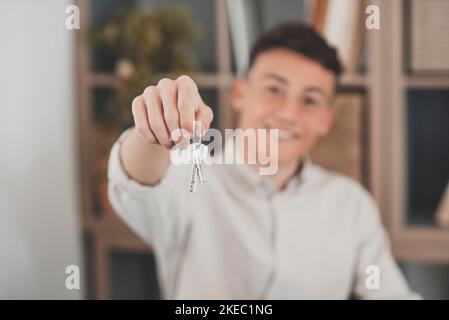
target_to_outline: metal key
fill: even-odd
[[[201,162],[202,162],[202,154],[204,150],[203,148],[205,147],[202,143],[202,139],[201,135],[194,134],[192,142],[189,147],[190,148],[192,164],[192,169],[190,183],[190,192],[194,192],[196,189],[197,180],[202,184],[206,183],[205,182],[204,174]],[[198,126],[201,125],[199,122],[193,122],[193,133],[197,133]]]
[[[190,192],[194,192],[196,190],[197,178],[198,174],[197,173],[197,166],[194,162],[192,165],[192,169],[190,183],[190,189],[189,187]]]
[[[195,146],[195,150],[194,161],[196,165],[198,180],[203,184],[205,183],[204,174],[202,166],[202,153],[201,155],[203,145],[200,143],[199,143]]]
[[[197,171],[198,179],[201,184],[204,184],[205,182],[204,174],[201,162],[198,162],[197,165]]]
[[[196,185],[198,180],[202,184],[206,182],[205,181],[203,169],[201,163],[202,162],[201,157],[201,150],[202,144],[200,143],[201,142],[191,143],[190,150],[192,158],[192,169],[190,183],[190,192],[194,192],[196,189]]]

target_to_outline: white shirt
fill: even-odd
[[[306,160],[300,174],[291,179],[285,191],[277,191],[268,179],[247,165],[223,165],[215,164],[204,166],[206,184],[199,185],[196,192],[190,193],[188,187],[191,167],[187,165],[171,165],[160,183],[152,187],[142,185],[126,176],[119,158],[120,143],[126,135],[122,135],[111,150],[108,173],[110,201],[120,217],[147,243],[154,249],[162,297],[170,299],[346,299],[353,295],[359,298],[419,298],[408,287],[390,252],[388,237],[382,225],[376,205],[370,195],[356,183],[345,177],[325,170]],[[367,269],[371,264],[379,268],[379,289],[372,288],[372,269]]]

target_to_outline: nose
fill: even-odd
[[[276,118],[281,122],[282,122],[286,125],[290,125],[294,126],[295,125],[299,122],[300,116],[300,106],[298,106],[298,101],[295,99],[287,99],[283,105],[282,107],[277,110]]]

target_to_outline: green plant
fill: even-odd
[[[188,10],[182,6],[163,6],[150,10],[131,10],[121,11],[112,16],[101,25],[91,30],[91,41],[93,46],[101,48],[116,58],[115,73],[117,79],[116,98],[112,103],[116,105],[120,126],[128,126],[132,120],[130,109],[132,99],[141,93],[143,89],[157,80],[156,76],[162,73],[171,73],[175,74],[191,72],[197,67],[193,57],[188,54],[188,48],[196,38],[199,30],[196,25],[191,22]]]

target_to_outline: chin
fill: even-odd
[[[286,166],[291,165],[300,161],[304,156],[307,153],[305,149],[304,141],[301,141],[300,137],[285,137],[281,135],[278,138],[278,143],[277,152],[274,150],[270,150],[270,146],[269,144],[258,147],[258,152],[262,152],[263,155],[263,150],[269,150],[270,158],[277,161],[278,165],[282,166]]]
[[[275,156],[279,166],[283,166],[290,165],[294,163],[298,163],[304,156],[304,154],[295,152],[293,153],[291,149],[283,151],[282,148],[279,148],[278,156],[274,155],[274,158]]]
[[[278,165],[281,166],[285,166],[292,165],[293,163],[297,163],[303,158],[298,156],[291,157],[293,156],[279,156],[278,159]]]
[[[306,153],[303,149],[301,145],[295,144],[284,143],[280,142],[278,146],[278,160],[279,164],[289,164],[293,162],[296,162],[302,159],[302,158]]]

